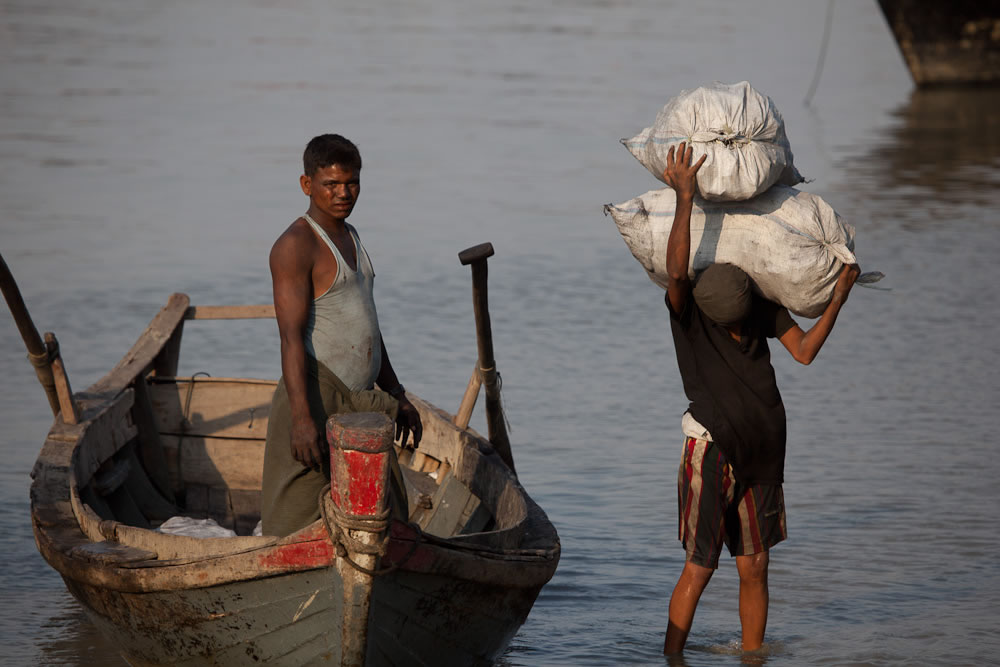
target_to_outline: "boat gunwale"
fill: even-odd
[[[144,379],[168,346],[179,346],[179,333],[190,310],[187,296],[175,292],[121,361],[106,375],[76,397],[84,410],[79,424],[65,425],[57,415],[32,472],[31,499],[32,520],[37,546],[49,564],[64,577],[81,583],[124,592],[146,592],[198,588],[330,567],[336,562],[336,553],[321,520],[285,538],[263,537],[260,545],[246,544],[253,537],[220,538],[216,540],[241,540],[244,547],[174,562],[158,559],[156,552],[146,551],[151,557],[142,558],[141,549],[116,541],[119,525],[128,531],[154,531],[95,516],[101,540],[86,533],[77,512],[90,510],[76,494],[77,456],[82,443],[100,417],[124,401],[131,401],[131,384]],[[441,567],[415,568],[415,563],[400,562],[399,569],[414,571],[446,570],[450,577],[462,571],[468,578],[496,582],[498,572],[480,572],[486,563],[517,563],[517,577],[504,577],[506,585],[520,588],[539,587],[551,578],[562,550],[554,527],[484,438],[470,429],[459,429],[449,422],[450,427],[463,433],[460,443],[495,474],[503,476],[525,505],[525,514],[516,525],[533,544],[543,544],[542,548],[494,548],[468,541],[476,534],[421,540],[416,549],[436,553],[428,562]],[[314,547],[313,560],[296,564],[278,556],[283,549]],[[412,541],[392,531],[389,543],[411,551]],[[444,421],[447,413],[417,398],[428,414]],[[104,544],[107,552],[95,554],[82,547]],[[157,539],[185,538],[156,532]],[[264,559],[275,565],[264,570],[258,565]],[[258,567],[247,567],[257,555]]]

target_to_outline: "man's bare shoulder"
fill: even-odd
[[[308,223],[304,218],[299,217],[288,226],[275,242],[273,247],[292,248],[300,247],[311,248],[316,245],[317,239],[315,234]]]
[[[300,217],[289,225],[272,246],[271,256],[279,255],[309,253],[313,251],[317,244],[317,237],[307,222]]]
[[[307,222],[301,217],[291,223],[273,244],[270,254],[270,263],[273,269],[276,266],[281,267],[291,265],[298,268],[303,268],[303,263],[313,257],[317,243],[316,236]]]

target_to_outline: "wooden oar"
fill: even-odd
[[[12,314],[28,352],[28,356],[44,389],[54,416],[60,412],[60,404],[48,351],[29,314],[17,284],[4,259],[0,254],[0,288]]]
[[[496,451],[511,470],[515,470],[500,398],[500,383],[495,363],[490,320],[488,308],[487,280],[488,274],[487,259],[495,253],[491,243],[485,243],[467,249],[459,253],[459,258],[462,265],[471,265],[473,286],[473,298],[477,335],[479,359],[479,371],[485,390],[486,397],[485,404],[489,439]]]

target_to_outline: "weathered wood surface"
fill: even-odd
[[[161,350],[154,356],[152,367],[152,374],[159,376],[176,376],[179,364],[180,349],[184,322],[181,321],[177,323],[167,339],[163,344]]]
[[[500,384],[495,361],[490,317],[488,307],[488,258],[495,253],[491,243],[484,243],[460,252],[459,257],[462,264],[471,266],[472,274],[474,315],[476,324],[479,361],[479,371],[485,391],[485,406],[488,428],[489,440],[505,463],[511,470],[515,470],[512,454],[500,397]]]
[[[458,428],[462,429],[467,428],[477,400],[480,388],[482,384],[482,376],[479,370],[478,361],[473,370],[468,384],[453,422]]]
[[[443,537],[450,537],[457,534],[478,532],[484,528],[488,521],[492,518],[482,505],[481,501],[449,470],[444,477],[431,501],[432,506],[423,522],[418,523],[424,531],[433,535]]]
[[[145,381],[139,379],[132,384],[135,394],[132,412],[132,420],[138,429],[139,453],[141,458],[142,468],[152,482],[156,490],[170,503],[175,502],[174,489],[171,482],[166,454],[157,426],[148,386]]]
[[[235,489],[260,489],[264,452],[264,442],[257,440],[166,435],[162,437],[167,458],[177,463],[184,485],[224,486]]]
[[[219,319],[266,319],[275,317],[275,312],[273,304],[264,304],[260,305],[237,305],[215,306],[192,306],[187,309],[184,316],[186,320]]]
[[[539,591],[484,583],[472,585],[446,576],[422,576],[407,572],[399,572],[376,581],[370,647],[380,659],[374,664],[417,665],[456,665],[491,666],[523,623]],[[423,609],[424,613],[413,614],[413,609]]]
[[[189,303],[187,295],[176,293],[169,297],[167,304],[154,318],[135,344],[110,373],[89,388],[88,392],[97,394],[106,393],[114,393],[123,389],[132,383],[136,377],[144,377],[153,367],[153,363],[176,330],[181,325]]]
[[[129,389],[124,391],[114,400],[105,404],[98,414],[88,418],[86,422],[79,425],[77,437],[79,445],[74,452],[75,468],[75,480],[81,486],[87,485],[95,473],[137,434],[136,427],[129,421],[134,398],[133,390]],[[53,428],[50,438],[72,432],[67,428]]]
[[[54,334],[46,331],[45,338],[45,343],[50,353],[50,366],[62,419],[65,423],[72,424],[78,423],[80,419],[80,411],[75,401],[66,369],[59,352],[58,342]]]
[[[496,473],[494,465],[505,465],[490,443],[470,429],[461,430],[456,427],[446,413],[414,396],[410,399],[421,412],[424,425],[424,438],[417,453],[450,463],[456,477],[472,491],[486,505],[491,508],[496,519],[498,531],[523,523],[528,516],[527,495],[512,474],[505,475]]]
[[[175,294],[122,362],[86,392],[79,394],[80,424],[55,423],[34,467],[31,491],[33,528],[40,553],[61,575],[97,625],[119,643],[133,664],[246,664],[247,655],[267,663],[296,664],[324,658],[340,661],[343,590],[336,551],[322,520],[286,538],[252,537],[202,539],[162,534],[142,527],[146,517],[161,516],[173,507],[153,485],[137,423],[147,424],[150,410],[138,410],[132,383],[158,368],[187,311],[187,298]],[[420,470],[436,475],[435,493],[441,513],[428,519],[442,523],[441,533],[469,531],[473,534],[434,537],[393,521],[386,554],[378,565],[398,569],[374,580],[372,604],[385,609],[378,590],[393,577],[405,577],[412,596],[392,613],[413,615],[411,644],[376,641],[366,664],[387,664],[378,657],[432,648],[434,633],[448,631],[432,617],[448,586],[460,589],[493,621],[470,619],[468,636],[441,638],[456,650],[416,655],[417,664],[434,664],[434,654],[469,665],[502,649],[526,616],[539,589],[551,577],[560,556],[556,532],[485,439],[452,423],[452,417],[412,396],[426,426],[419,455],[405,457]],[[197,380],[188,412],[174,410],[168,419],[152,406],[154,423],[180,424],[189,431],[158,436],[175,483],[203,497],[206,512],[246,528],[258,499],[266,415],[250,414],[269,401],[274,384],[232,381],[204,382]],[[150,389],[150,407],[158,391],[165,405],[182,406],[186,387],[160,375]],[[125,514],[139,516],[138,526],[122,520]],[[229,400],[212,393],[229,386]],[[500,594],[509,604],[491,599]]]
[[[232,438],[265,439],[271,402],[277,381],[203,377],[191,378],[154,378],[149,388],[150,398],[159,433],[178,435],[197,435]]]
[[[128,447],[126,454],[126,459],[130,464],[130,474],[124,483],[129,493],[135,500],[143,515],[154,521],[163,521],[173,516],[180,514],[181,510],[175,504],[173,500],[168,500],[160,491],[147,474],[148,466],[140,460],[133,445]],[[162,472],[166,475],[165,463]]]
[[[69,589],[83,605],[100,630],[114,638],[132,665],[192,665],[302,664],[328,657],[331,664],[339,664],[339,643],[329,637],[341,614],[339,582],[329,570],[314,570],[281,580],[280,586],[267,579],[194,589],[182,596],[169,592],[111,594],[105,589],[68,581]]]
[[[378,414],[362,413],[337,415],[330,418],[327,429],[330,452],[331,482],[331,502],[346,519],[341,524],[339,515],[331,516],[324,511],[325,520],[335,523],[330,527],[348,538],[342,541],[346,557],[337,559],[335,566],[342,582],[343,608],[340,631],[341,667],[364,667],[366,663],[370,608],[379,556],[374,550],[383,540],[389,503],[390,458],[395,425],[388,417]]]
[[[246,555],[249,551],[264,549],[256,556],[265,567],[293,563],[293,552],[304,556],[308,568],[331,558],[329,543],[321,526],[315,525],[277,543],[271,538],[228,538],[218,542],[162,534],[117,524],[111,537],[127,545],[132,544],[164,555],[170,551],[164,544],[176,543],[182,547],[175,550],[180,558],[197,543],[213,547],[202,550],[206,563],[199,554],[190,560],[200,566],[192,572],[180,573],[176,563],[161,563],[173,575],[158,581],[153,577],[137,579],[118,571],[91,575],[115,588],[142,590],[191,586],[211,580],[222,583],[239,571],[241,576],[255,576],[256,563]],[[454,428],[447,416],[414,396],[414,402],[422,412],[426,435],[438,434],[444,441],[451,432],[453,443],[426,440],[427,449],[449,454],[452,472],[460,479],[473,475],[471,487],[479,487],[483,503],[492,506],[497,517],[498,529],[485,536],[498,536],[499,545],[475,544],[474,536],[458,536],[452,539],[470,549],[471,558],[503,559],[506,543],[514,540],[499,537],[533,518],[529,511],[534,504],[526,504],[516,482],[496,459],[488,444]],[[43,531],[48,526],[70,524],[79,535],[73,540],[88,539],[80,531],[81,524],[76,513],[66,511],[69,503],[70,460],[77,448],[63,439],[49,438],[36,466],[33,496],[37,529]],[[548,552],[512,549],[507,555],[514,560],[542,560],[549,566],[558,552],[558,543],[549,525],[543,532],[549,536]],[[106,406],[94,419],[95,428],[106,422],[115,422],[111,415],[128,413],[130,392],[125,392],[120,400]],[[390,553],[401,561],[409,550],[411,535],[403,528],[394,536],[399,545],[390,544]],[[442,557],[425,552],[418,562],[408,563],[424,571]],[[64,438],[72,428],[82,431],[84,426],[57,425],[52,434]],[[106,521],[94,514],[90,520],[99,527],[93,540],[109,537],[99,529]],[[470,565],[469,574],[489,578],[496,574]],[[229,563],[216,563],[219,571],[211,573],[214,558],[231,557],[238,559]],[[422,544],[418,550],[449,549],[449,544]],[[40,540],[59,550],[54,535],[44,534]],[[479,447],[460,444],[467,438],[472,439]],[[223,544],[231,544],[232,550],[223,556]],[[447,559],[460,560],[462,555],[449,553]],[[264,553],[270,546],[283,547],[275,552]],[[158,570],[158,564],[153,562],[149,570]],[[87,444],[81,450],[92,451]],[[114,443],[106,451],[114,449]]]
[[[915,82],[919,86],[978,84],[1000,85],[1000,6],[996,1],[973,0],[950,0],[946,2],[928,2],[924,0],[879,0],[879,4]]]

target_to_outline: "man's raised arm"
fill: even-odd
[[[274,304],[280,338],[282,374],[289,401],[292,422],[291,431],[292,456],[304,466],[319,469],[322,460],[321,436],[310,414],[306,391],[307,373],[304,334],[308,318],[309,305],[313,297],[312,273],[312,257],[308,243],[300,228],[292,226],[276,241],[271,251],[269,261],[272,278]]]
[[[798,326],[793,326],[778,339],[796,360],[803,364],[808,365],[813,361],[832,330],[841,309],[848,297],[851,289],[860,273],[860,269],[857,264],[844,266],[839,276],[831,300],[820,317],[807,333]]]
[[[668,278],[667,298],[673,311],[678,314],[682,312],[691,289],[688,275],[690,248],[690,219],[693,203],[693,198],[697,190],[696,174],[708,155],[703,155],[695,165],[690,164],[694,149],[683,142],[677,147],[675,160],[675,147],[671,146],[667,155],[667,164],[662,177],[676,193],[676,203],[673,223],[668,240],[666,263]]]

